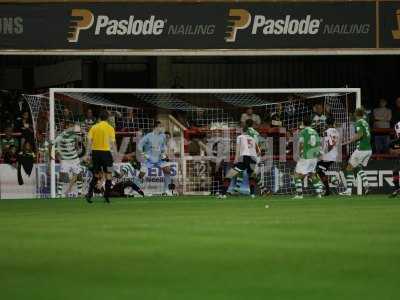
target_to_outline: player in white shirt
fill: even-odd
[[[251,129],[254,122],[250,119],[245,121],[245,125],[243,129],[243,133],[237,137],[234,165],[234,167],[229,170],[225,177],[224,182],[224,187],[223,192],[220,198],[225,198],[227,190],[229,186],[231,179],[236,177],[242,172],[246,171],[250,180],[250,191],[252,196],[254,197],[256,181],[255,176],[255,172],[256,166],[258,162],[258,155],[260,152],[256,139],[251,133]]]
[[[397,197],[400,193],[400,163],[399,159],[394,160],[393,169],[393,179],[394,189],[391,195],[389,196],[392,198]],[[390,146],[390,154],[393,155],[397,156],[397,158],[400,158],[400,122],[399,122],[397,123],[396,123],[394,128],[395,132],[395,139],[391,141]]]
[[[329,117],[326,120],[326,124],[329,128],[325,130],[322,143],[322,153],[321,159],[318,163],[316,169],[319,176],[325,188],[325,196],[331,195],[329,184],[329,178],[327,172],[333,163],[338,160],[339,150],[339,132],[335,127],[335,123],[333,118]]]

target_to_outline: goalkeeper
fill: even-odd
[[[171,171],[166,153],[168,149],[167,144],[167,139],[164,133],[164,129],[161,122],[157,121],[154,126],[153,131],[145,135],[140,141],[138,147],[139,152],[144,159],[140,169],[139,178],[143,181],[144,177],[148,171],[149,168],[159,168],[163,171],[164,179],[163,195],[172,196],[171,183]]]
[[[80,138],[77,132],[79,131],[75,129],[75,125],[69,120],[65,120],[65,128],[63,132],[54,140],[54,144],[56,151],[60,158],[60,172],[59,181],[57,187],[57,194],[59,197],[71,195],[72,189],[76,182],[77,188],[77,192],[79,196],[82,192],[82,169],[79,158],[78,153],[78,143]],[[65,186],[67,187],[65,191]]]

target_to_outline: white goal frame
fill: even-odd
[[[174,94],[244,94],[272,94],[277,93],[284,94],[307,93],[356,93],[356,106],[357,108],[361,107],[361,88],[311,88],[269,89],[157,89],[133,89],[125,88],[121,89],[105,88],[49,88],[49,124],[50,122],[49,135],[50,141],[53,142],[55,138],[55,93],[84,93],[123,94],[127,93],[146,94],[165,94],[169,93]],[[56,192],[55,161],[51,159],[50,166],[50,178],[51,198],[56,198]],[[51,157],[55,157],[55,150],[53,146],[51,152]],[[357,191],[359,195],[361,192],[360,185],[358,184]]]

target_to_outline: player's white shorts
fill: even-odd
[[[63,173],[71,174],[76,175],[80,174],[82,171],[83,170],[80,164],[80,160],[79,159],[75,159],[73,160],[61,160],[60,165],[60,172]]]
[[[370,158],[371,158],[372,152],[371,150],[355,150],[352,154],[349,160],[349,164],[353,166],[354,167],[361,165],[365,167],[366,167]]]
[[[309,159],[304,159],[300,158],[297,162],[295,170],[295,172],[299,174],[306,175],[310,173],[315,173],[316,167],[318,160],[317,158]]]
[[[142,163],[141,164],[140,172],[143,173],[147,173],[149,168],[159,168],[161,169],[166,167],[170,165],[170,163],[164,160],[159,160],[161,161],[154,162],[149,159]]]

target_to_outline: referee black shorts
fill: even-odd
[[[93,150],[92,152],[92,156],[93,172],[97,173],[102,171],[108,173],[112,173],[113,169],[113,159],[112,155],[110,151],[105,151]]]
[[[249,156],[242,156],[240,161],[234,165],[234,169],[239,172],[247,171],[248,175],[251,175],[254,171],[257,164],[257,163],[253,157]]]

